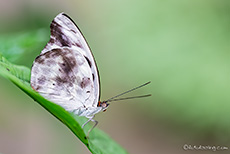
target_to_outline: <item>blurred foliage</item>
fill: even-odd
[[[88,119],[81,117],[77,116],[66,111],[61,107],[45,99],[32,89],[30,85],[30,69],[26,67],[22,66],[14,65],[9,62],[3,57],[0,54],[0,75],[10,80],[22,90],[41,105],[70,129],[88,148],[92,153],[96,154],[100,153],[104,154],[111,153],[109,154],[115,153],[113,154],[120,153],[125,153],[127,152],[108,136],[104,133],[98,129],[94,129],[89,135],[89,138],[86,138],[87,130],[89,130],[91,126],[88,125],[82,129],[81,126]]]
[[[0,36],[0,53],[7,59],[11,62],[22,64],[29,66],[33,61],[34,58],[33,58],[37,52],[35,51],[40,51],[42,48],[42,44],[44,48],[45,43],[47,42],[49,37],[49,33],[48,31],[44,29],[40,29],[40,30],[33,31],[29,32],[30,31],[17,33],[8,34],[4,34]]]
[[[119,59],[119,61],[112,62],[111,66],[116,66],[117,72],[124,70],[131,70],[122,72],[120,76],[116,76],[123,82],[129,82],[130,78],[139,82],[144,79],[152,81],[151,87],[152,101],[148,103],[148,108],[144,105],[140,105],[146,113],[159,121],[163,125],[182,136],[182,134],[199,141],[204,141],[208,140],[215,143],[223,142],[224,143],[229,142],[230,130],[229,113],[230,107],[230,70],[229,72],[230,64],[230,33],[229,29],[230,21],[230,5],[229,1],[221,1],[215,0],[207,1],[171,1],[167,0],[163,1],[147,1],[137,1],[130,3],[130,1],[125,1],[122,6],[117,1],[110,5],[111,12],[117,12],[109,14],[111,20],[109,24],[110,28],[109,34],[113,36],[114,41],[111,41],[111,49],[110,54],[116,53],[114,59]],[[119,8],[119,11],[115,10]]]
[[[151,100],[143,105],[144,99],[142,103],[134,103],[131,109],[142,110],[143,115],[147,115],[151,118],[150,125],[160,125],[178,136],[178,138],[183,137],[206,143],[229,143],[230,129],[230,124],[229,120],[230,114],[230,79],[230,60],[230,33],[229,29],[230,21],[230,1],[226,0],[201,0],[187,1],[181,0],[173,1],[167,0],[161,1],[157,0],[137,1],[108,1],[100,0],[98,1],[72,1],[64,11],[72,17],[76,22],[83,21],[79,28],[85,28],[83,32],[93,50],[103,80],[101,82],[104,90],[107,87],[108,91],[103,91],[103,95],[110,95],[123,88],[127,85],[131,87],[137,83],[141,83],[151,80],[152,84],[141,92],[146,93],[152,93]],[[17,50],[10,51],[10,46],[16,42],[16,48],[22,40],[12,41],[15,36],[22,37],[16,33],[11,38],[7,35],[2,37],[0,47],[0,52],[12,62],[15,62],[29,66],[35,58],[35,54],[29,58],[16,52],[14,57],[9,56]],[[37,30],[30,39],[34,42],[34,50],[31,44],[31,49],[27,50],[27,46],[21,46],[22,48],[16,51],[25,54],[36,51],[41,51],[49,37],[48,29],[38,35]],[[57,12],[51,16],[53,17],[64,9],[61,2]],[[49,24],[52,18],[44,16],[44,12],[42,16]],[[28,22],[33,25],[36,25],[36,16],[31,18],[35,22]],[[41,16],[39,11],[37,16]],[[77,21],[77,17],[82,19]],[[155,134],[149,134],[154,137]]]

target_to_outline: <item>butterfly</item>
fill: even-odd
[[[86,41],[78,27],[70,17],[64,13],[59,13],[53,20],[50,26],[51,34],[50,39],[38,57],[34,60],[31,71],[31,87],[46,99],[59,105],[67,111],[72,112],[77,115],[85,117],[89,119],[82,125],[82,129],[89,121],[95,122],[95,124],[88,132],[88,133],[99,123],[92,118],[99,112],[104,111],[108,108],[109,102],[114,101],[135,98],[133,97],[114,99],[124,94],[151,83],[149,82],[120,94],[105,101],[99,101],[100,95],[100,81],[97,66],[92,53]],[[134,97],[145,97],[150,95],[144,95]]]

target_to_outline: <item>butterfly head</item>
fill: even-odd
[[[110,104],[106,102],[108,101],[101,101],[103,102],[99,101],[97,106],[100,107],[102,107],[103,112],[106,111],[109,105]]]

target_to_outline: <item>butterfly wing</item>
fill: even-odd
[[[76,25],[68,16],[63,13],[61,13],[55,17],[50,26],[51,32],[50,40],[40,54],[36,59],[33,64],[31,72],[31,86],[42,95],[46,98],[64,107],[67,111],[72,111],[80,107],[96,107],[99,99],[100,86],[99,88],[99,77],[98,72],[95,61],[91,52],[83,36],[80,31]]]
[[[77,50],[82,53],[82,54],[86,59],[91,68],[93,77],[94,79],[95,97],[99,100],[100,92],[100,88],[99,84],[100,84],[98,71],[95,60],[89,47],[87,43],[80,30],[71,18],[69,17],[64,13],[59,13],[53,20],[50,26],[51,32],[50,40],[42,51],[41,53],[44,53],[54,48],[66,46],[70,48],[73,48]]]

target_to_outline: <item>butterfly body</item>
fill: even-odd
[[[91,51],[85,39],[77,26],[70,17],[63,13],[59,13],[53,20],[50,26],[51,34],[49,41],[34,62],[31,71],[31,87],[41,95],[48,100],[63,107],[67,111],[71,112],[79,116],[84,116],[90,119],[82,125],[82,129],[88,122],[92,121],[96,124],[90,129],[88,133],[99,123],[93,119],[95,114],[101,111],[106,111],[109,105],[108,102],[128,99],[146,97],[151,95],[131,97],[116,99],[116,98],[150,83],[150,81],[142,85],[122,93],[103,102],[99,101],[100,93],[100,83],[98,69]]]

